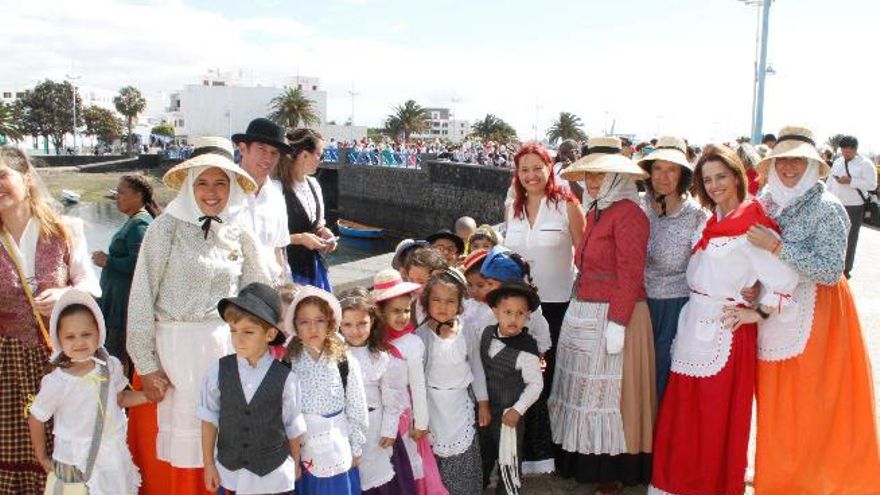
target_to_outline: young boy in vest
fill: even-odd
[[[197,415],[202,421],[202,444],[205,484],[207,491],[216,491],[221,485],[227,494],[292,494],[299,474],[300,439],[305,430],[305,423],[297,399],[296,379],[288,367],[272,357],[269,346],[283,344],[283,333],[276,327],[281,318],[281,301],[275,290],[265,284],[253,283],[243,288],[236,297],[222,299],[217,306],[219,314],[229,325],[235,354],[223,357],[209,369],[204,379]]]
[[[480,353],[486,377],[491,416],[488,439],[484,444],[482,453],[484,480],[488,480],[495,463],[499,460],[502,479],[507,478],[507,482],[501,481],[496,485],[496,494],[509,494],[508,486],[513,484],[511,478],[519,480],[519,465],[505,465],[505,460],[509,461],[513,456],[499,458],[499,452],[502,424],[516,430],[516,459],[520,458],[523,446],[523,429],[521,419],[529,408],[539,397],[543,388],[543,380],[537,343],[524,326],[529,320],[530,313],[536,310],[541,301],[533,287],[521,282],[507,282],[486,295],[486,299],[495,314],[498,324],[488,326],[483,330],[480,343]]]

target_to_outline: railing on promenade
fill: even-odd
[[[394,167],[420,169],[423,161],[423,155],[418,153],[385,151],[363,151],[332,149],[325,149],[324,154],[323,161],[329,163],[347,163],[351,165]]]

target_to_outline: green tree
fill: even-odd
[[[315,110],[312,101],[308,99],[300,88],[295,88],[287,87],[282,93],[270,101],[271,114],[267,117],[277,124],[290,128],[309,127],[320,123],[320,119]]]
[[[6,141],[6,139],[14,141],[20,140],[23,136],[20,126],[19,117],[16,107],[0,102],[0,134]]]
[[[146,100],[138,89],[132,86],[127,86],[120,89],[118,94],[113,100],[116,110],[126,118],[127,140],[127,153],[130,157],[132,153],[133,139],[132,128],[137,117],[143,111],[146,106]]]
[[[471,135],[487,141],[491,140],[501,143],[507,143],[517,138],[516,131],[507,123],[493,114],[487,114],[482,120],[478,121],[471,126]]]
[[[413,100],[407,100],[406,102],[393,108],[394,113],[390,114],[386,119],[386,128],[391,135],[397,137],[403,136],[405,142],[409,140],[411,133],[420,133],[426,129],[429,116],[428,111]]]
[[[580,117],[572,113],[566,112],[561,112],[558,118],[548,130],[546,134],[548,139],[551,143],[555,143],[560,140],[571,139],[577,141],[584,141],[587,137],[582,128],[583,125]]]
[[[67,81],[59,83],[47,79],[35,86],[33,90],[27,92],[19,101],[21,128],[23,133],[36,136],[43,136],[51,140],[58,155],[62,152],[64,134],[73,133],[75,128],[73,120],[74,106],[76,107],[76,127],[82,126],[82,103],[78,93],[74,101],[74,87]]]
[[[110,110],[97,106],[91,106],[84,109],[83,116],[86,128],[86,134],[95,136],[105,144],[110,144],[119,139],[123,132],[124,122]]]
[[[175,131],[173,126],[167,123],[163,123],[153,127],[151,130],[152,134],[165,136],[173,138],[175,135]]]

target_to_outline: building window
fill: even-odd
[[[25,96],[25,92],[17,92],[16,94],[16,98],[23,98]]]
[[[225,82],[223,81],[213,81],[212,84],[212,86],[225,86]]]
[[[312,85],[312,91],[317,91],[317,85]]]
[[[12,97],[12,93],[10,92],[4,92],[2,97],[8,99]]]
[[[442,125],[443,128],[447,128],[448,127],[448,123],[447,122],[443,122]]]
[[[209,81],[207,80],[203,80],[203,85],[205,86],[209,86]]]
[[[302,90],[303,89],[302,84],[299,84],[297,85],[298,89]]]
[[[431,118],[434,120],[439,120],[440,117],[439,112],[431,112]]]
[[[442,135],[448,135],[448,130],[443,130],[442,133]]]

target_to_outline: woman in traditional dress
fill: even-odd
[[[41,192],[39,177],[25,153],[13,147],[1,146],[0,151],[0,272],[0,426],[0,492],[27,495],[43,494],[47,475],[35,457],[28,430],[26,407],[36,393],[41,379],[46,372],[51,349],[47,328],[54,305],[67,289],[73,287],[87,291],[96,296],[101,295],[98,281],[90,264],[82,222],[56,215]]]
[[[205,493],[202,470],[201,427],[196,411],[202,377],[212,363],[232,351],[229,329],[216,310],[218,300],[236,295],[239,288],[253,282],[270,283],[267,265],[252,234],[235,219],[245,204],[245,196],[257,188],[252,178],[232,161],[232,145],[226,138],[196,138],[193,157],[169,170],[164,177],[165,184],[179,192],[163,213],[148,227],[134,274],[129,303],[127,348],[148,398],[159,403],[157,408],[146,406],[131,412],[130,443],[136,462],[143,474],[142,495],[171,493],[182,495]]]
[[[565,189],[557,184],[550,156],[543,147],[535,143],[523,145],[514,157],[516,172],[513,182],[514,201],[506,210],[506,233],[504,245],[519,254],[528,262],[541,302],[541,312],[549,325],[552,346],[543,355],[547,368],[544,374],[544,388],[537,407],[529,408],[524,419],[524,439],[522,473],[548,473],[554,470],[553,453],[548,419],[540,416],[550,392],[555,366],[555,353],[563,318],[568,307],[575,271],[573,261],[573,249],[580,241],[583,232],[585,219],[580,203]]]
[[[575,283],[575,292],[565,316],[559,340],[553,388],[548,402],[558,472],[564,477],[574,477],[582,483],[599,483],[598,493],[620,493],[624,484],[646,483],[649,478],[653,421],[656,408],[653,336],[644,286],[645,260],[649,230],[648,220],[640,208],[636,180],[648,176],[634,162],[615,151],[622,147],[616,138],[602,138],[603,142],[614,141],[614,147],[590,146],[594,151],[580,159],[561,173],[568,180],[585,180],[586,229],[575,253],[575,263],[580,272]]]
[[[775,318],[779,309],[791,303],[791,294],[798,280],[796,273],[768,252],[750,244],[746,238],[747,231],[757,224],[776,230],[776,224],[767,216],[759,203],[747,199],[747,179],[744,168],[734,151],[722,144],[705,151],[695,167],[696,191],[701,203],[713,212],[694,248],[687,270],[690,299],[682,310],[672,352],[671,374],[657,420],[650,494],[711,495],[743,494],[756,367],[757,322],[767,318]],[[753,308],[741,296],[742,289],[753,286],[757,280],[762,284],[763,293]]]
[[[277,167],[277,175],[282,185],[282,189],[287,207],[288,227],[291,242],[286,249],[287,258],[294,282],[303,285],[310,285],[332,292],[327,266],[322,254],[334,250],[336,246],[334,234],[326,225],[324,204],[321,186],[317,180],[312,177],[321,161],[323,154],[324,139],[314,130],[302,128],[289,132],[287,136],[290,145],[293,150],[289,156],[282,156]]]
[[[148,178],[142,175],[125,175],[120,178],[117,188],[116,206],[119,211],[128,217],[127,221],[112,237],[107,252],[98,251],[92,254],[92,263],[102,268],[100,282],[103,295],[98,302],[104,316],[107,330],[105,347],[110,354],[116,357],[125,365],[130,365],[125,348],[126,319],[131,282],[143,238],[148,227],[152,221],[162,211],[153,199],[153,190]]]
[[[656,149],[637,163],[651,176],[646,185],[643,208],[650,222],[650,232],[647,254],[645,279],[647,298],[654,336],[658,404],[661,403],[668,378],[671,362],[671,349],[678,325],[679,314],[689,297],[686,275],[692,245],[710,214],[688,192],[692,184],[693,166],[688,160],[685,141],[677,137],[665,136],[658,139]]]
[[[798,272],[801,280],[793,296],[797,304],[783,311],[781,317],[762,324],[758,342],[757,403],[757,448],[754,487],[758,494],[857,494],[880,493],[880,460],[870,365],[855,304],[843,272],[849,223],[845,209],[819,179],[828,175],[829,167],[816,150],[811,130],[799,127],[785,127],[780,132],[776,146],[757,168],[767,183],[759,199],[781,228],[781,237],[763,228],[755,227],[749,231],[748,238],[754,245],[769,252]]]

